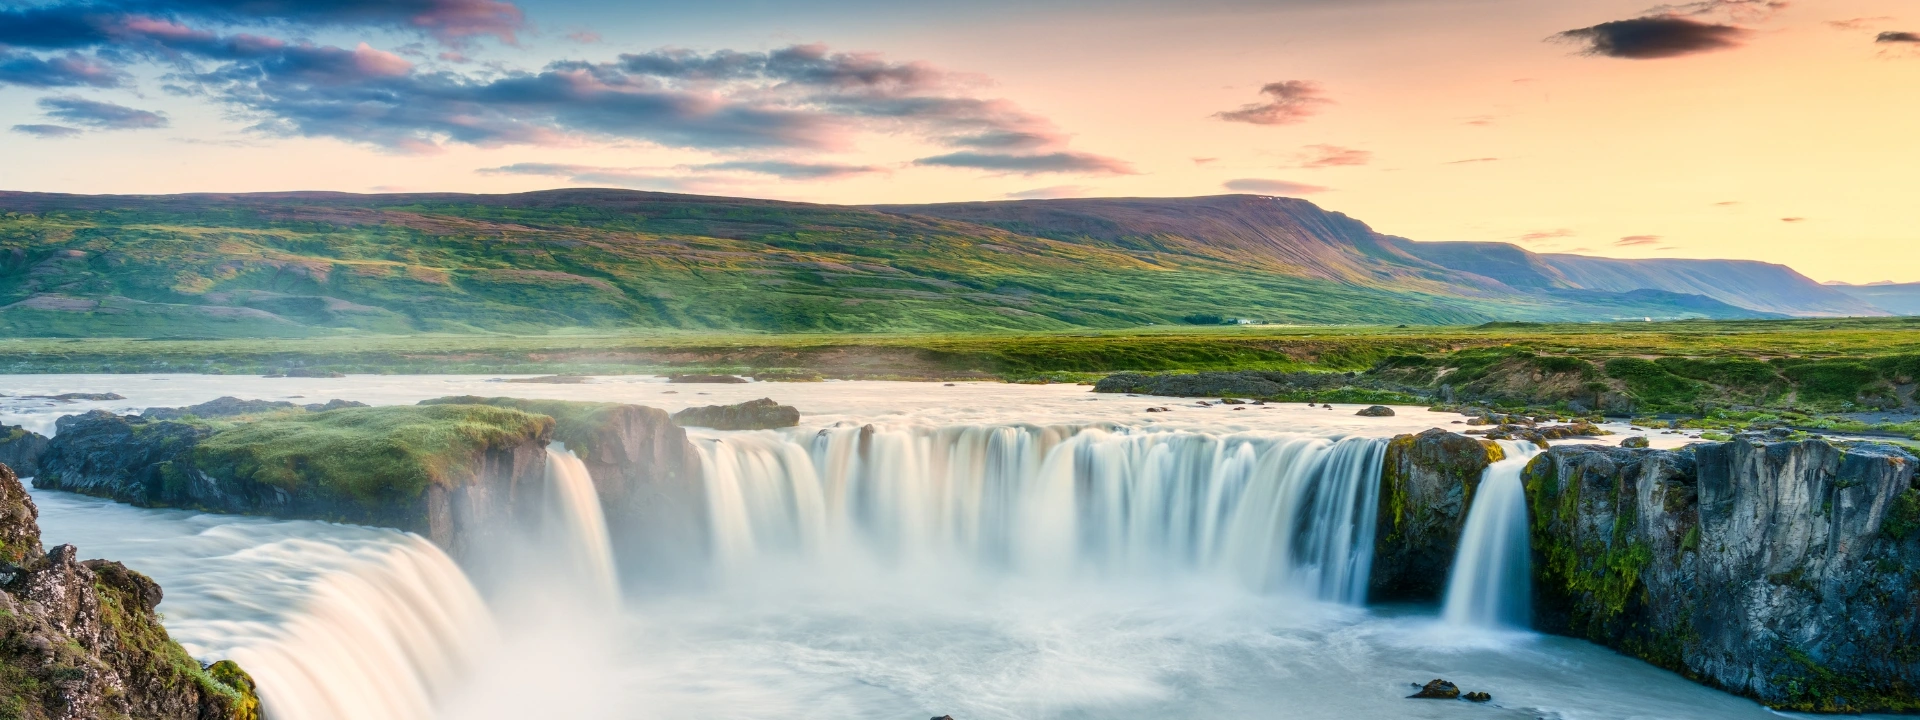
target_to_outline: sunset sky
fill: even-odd
[[[1301,197],[1413,240],[1508,240],[1537,251],[1629,257],[1738,257],[1785,263],[1821,281],[1920,280],[1920,5],[1910,0],[1734,0],[1658,6],[1609,0],[1197,0],[1153,2],[857,0],[498,2],[494,0],[124,0],[0,3],[0,189],[89,193],[297,190],[510,192],[558,187],[601,186],[840,203],[902,203],[1037,197],[1180,196],[1243,192]]]

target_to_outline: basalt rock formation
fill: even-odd
[[[704,560],[704,549],[708,540],[707,505],[699,455],[684,431],[662,410],[636,405],[495,397],[460,396],[427,400],[423,404],[477,404],[503,407],[556,418],[552,438],[580,457],[593,479],[625,577],[659,577],[661,573],[689,568]]]
[[[1535,624],[1542,630],[1582,637],[1781,709],[1826,712],[1912,712],[1920,709],[1920,489],[1914,489],[1915,456],[1895,446],[1868,444],[1841,445],[1824,440],[1774,441],[1751,434],[1673,451],[1588,445],[1555,447],[1533,460],[1525,472],[1534,560]]]
[[[154,610],[162,598],[161,588],[151,579],[114,561],[80,560],[72,544],[42,552],[35,505],[10,467],[0,465],[0,568],[0,717],[42,720],[89,720],[97,718],[139,718],[143,720],[259,720],[259,703],[251,677],[229,660],[203,666],[169,637]]]
[[[1505,455],[1497,444],[1433,428],[1417,435],[1400,435],[1389,442],[1383,468],[1369,596],[1370,601],[1437,601],[1447,581],[1446,572],[1453,559],[1468,509],[1486,467]]]
[[[545,469],[545,446],[554,426],[551,418],[500,408],[444,405],[440,407],[351,408],[319,413],[289,412],[223,426],[195,420],[157,420],[99,410],[59,419],[34,486],[67,490],[149,507],[171,507],[385,526],[421,533],[458,556],[481,538],[508,526],[523,509],[538,507]]]
[[[46,437],[20,427],[0,424],[0,463],[13,468],[23,476],[30,477],[38,473],[39,459],[44,452],[49,441]]]
[[[768,397],[731,405],[719,405],[687,408],[675,413],[671,417],[674,423],[683,426],[703,427],[719,430],[756,430],[773,429],[798,426],[801,416],[796,408],[780,404]]]

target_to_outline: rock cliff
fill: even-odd
[[[91,720],[97,718],[139,718],[143,720],[259,720],[259,703],[251,677],[229,660],[203,667],[170,639],[154,610],[162,598],[161,588],[147,577],[114,561],[80,560],[72,544],[42,552],[35,506],[11,468],[0,464],[0,589],[0,717],[46,720]]]
[[[672,414],[671,419],[678,425],[690,427],[701,427],[727,431],[775,429],[798,426],[801,418],[800,412],[792,406],[781,405],[768,397],[732,405],[691,407]]]
[[[1913,487],[1916,457],[1892,445],[1838,445],[1821,439],[1790,441],[1745,434],[1729,442],[1698,444],[1678,451],[1592,446],[1557,446],[1533,460],[1525,472],[1535,569],[1535,623],[1542,630],[1586,638],[1781,709],[1827,712],[1912,712],[1920,709],[1920,491]]]
[[[39,458],[44,452],[49,441],[46,437],[20,427],[0,424],[0,463],[9,466],[22,476],[31,477],[38,473]]]
[[[1444,587],[1468,508],[1486,467],[1504,456],[1498,444],[1433,428],[1417,435],[1401,435],[1389,442],[1383,469],[1376,533],[1375,555],[1369,586],[1370,601],[1437,601]]]

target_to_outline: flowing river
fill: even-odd
[[[47,544],[76,543],[83,557],[115,558],[161,582],[166,627],[198,657],[233,657],[255,675],[273,719],[480,720],[535,717],[680,719],[919,718],[950,714],[959,720],[1038,718],[1777,718],[1777,713],[1585,642],[1516,631],[1514,572],[1515,467],[1493,467],[1472,514],[1449,607],[1365,605],[1380,462],[1388,436],[1451,424],[1460,417],[1404,408],[1396,418],[1355,418],[1352,407],[1200,405],[1192,401],[1090,394],[1085,387],[873,382],[674,386],[652,378],[610,378],[588,385],[503,384],[484,377],[245,378],[168,376],[9,376],[0,421],[49,432],[57,416],[100,406],[123,412],[201,402],[223,395],[320,403],[335,397],[383,405],[463,393],[631,402],[669,409],[771,397],[802,409],[803,427],[779,432],[694,432],[711,506],[711,568],[695,578],[617,577],[606,526],[584,467],[560,446],[549,454],[550,518],[520,550],[485,557],[484,585],[423,539],[382,529],[138,508],[70,494],[35,490]],[[1489,705],[1403,699],[1435,676],[1494,695]],[[65,402],[25,396],[117,391],[126,401]]]

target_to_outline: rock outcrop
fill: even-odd
[[[674,423],[682,426],[701,427],[727,431],[773,429],[798,426],[801,418],[799,411],[791,406],[781,405],[768,397],[731,405],[718,405],[687,408],[675,413],[671,417]]]
[[[175,420],[189,417],[216,418],[251,415],[300,409],[310,412],[318,412],[351,407],[369,407],[365,403],[337,399],[324,403],[298,404],[286,401],[274,401],[254,399],[242,399],[230,396],[226,396],[193,406],[177,407],[148,407],[139,414],[148,420]]]
[[[625,577],[655,577],[704,564],[709,536],[707,503],[698,453],[681,428],[663,410],[635,405],[513,398],[463,396],[427,400],[423,404],[459,403],[493,405],[556,418],[552,439],[563,444],[583,461],[594,481]]]
[[[502,408],[447,407],[349,408],[335,412],[279,415],[222,428],[203,422],[116,415],[102,410],[61,418],[34,482],[36,487],[67,490],[149,507],[172,507],[384,526],[420,533],[458,556],[481,539],[512,525],[522,508],[538,508],[545,479],[545,449],[554,421]]]
[[[1540,629],[1589,639],[1780,709],[1825,712],[1912,712],[1920,709],[1920,491],[1913,487],[1916,457],[1897,447],[1871,444],[1837,445],[1825,440],[1771,441],[1762,435],[1743,435],[1729,442],[1700,444],[1674,451],[1585,445],[1555,447],[1532,461],[1525,472],[1535,569],[1535,623]]]
[[[1370,601],[1430,601],[1440,598],[1469,506],[1486,467],[1505,455],[1497,444],[1434,428],[1416,435],[1399,435],[1389,443],[1383,469],[1376,530],[1375,553],[1369,585]]]
[[[12,469],[0,464],[0,577],[0,717],[69,720],[104,718],[138,718],[142,720],[260,720],[259,703],[251,677],[229,660],[204,667],[169,637],[154,610],[163,597],[160,587],[151,579],[114,561],[80,560],[72,544],[42,552],[35,507]]]
[[[49,442],[48,438],[20,427],[0,424],[0,463],[13,468],[22,476],[30,477],[38,474],[39,460]]]

